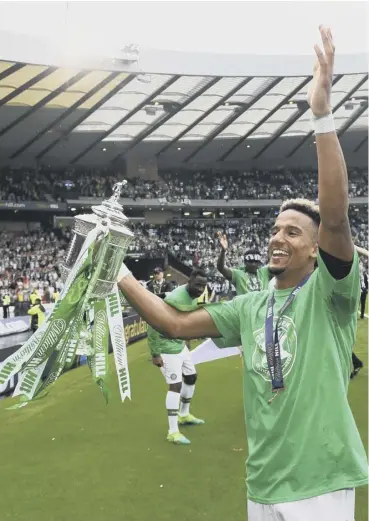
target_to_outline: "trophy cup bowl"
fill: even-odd
[[[123,181],[114,185],[112,197],[101,204],[97,206],[92,206],[93,213],[79,215],[75,217],[74,227],[72,231],[73,236],[70,243],[66,257],[61,267],[61,273],[64,283],[67,278],[78,257],[87,235],[91,231],[99,224],[103,224],[108,225],[110,234],[109,246],[106,252],[100,277],[93,289],[91,296],[92,298],[103,299],[113,292],[119,270],[126,255],[129,245],[134,238],[134,234],[126,225],[128,218],[124,215],[122,205],[118,204],[122,187],[127,181]]]

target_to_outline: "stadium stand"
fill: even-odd
[[[179,173],[166,173],[159,181],[149,181],[137,177],[129,180],[122,190],[122,196],[133,200],[144,199],[165,198],[167,202],[202,199],[210,200],[265,199],[276,199],[293,196],[317,198],[317,172],[282,169],[278,171],[228,172],[224,174],[218,174],[212,171],[194,173],[190,171]],[[102,169],[78,171],[72,169],[59,172],[51,172],[44,169],[33,170],[27,169],[4,169],[0,176],[0,200],[17,202],[26,201],[63,201],[69,198],[88,197],[109,197],[113,185],[120,180],[121,176]],[[349,173],[351,197],[368,196],[367,169],[351,169]]]

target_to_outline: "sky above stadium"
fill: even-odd
[[[143,47],[163,49],[225,53],[280,54],[312,54],[314,42],[319,44],[318,25],[322,23],[330,26],[333,31],[337,49],[343,54],[365,52],[368,47],[368,2],[306,1],[282,2],[261,1],[253,2],[212,2],[200,1],[142,2],[137,0],[133,2],[57,2],[6,2],[0,1],[0,31],[10,31],[14,33],[29,35],[47,41],[68,53],[108,55],[128,43],[136,43]]]

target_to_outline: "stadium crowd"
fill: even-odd
[[[28,233],[25,237],[7,232],[0,232],[0,247],[2,254],[0,258],[0,296],[10,296],[11,304],[15,306],[15,315],[22,315],[28,307],[32,291],[36,289],[40,297],[44,303],[51,303],[62,289],[62,283],[60,276],[59,266],[65,255],[71,235],[69,230],[41,230]]]
[[[226,201],[234,199],[276,199],[303,196],[312,199],[317,198],[317,172],[291,171],[285,170],[274,171],[230,172],[225,175],[210,171],[199,172],[163,173],[159,181],[148,181],[138,178],[130,179],[122,190],[122,196],[135,200],[157,198],[162,199],[163,203],[179,201],[188,202],[193,199],[222,200]],[[113,173],[105,169],[83,170],[70,169],[56,172],[40,168],[32,171],[28,169],[5,169],[0,172],[0,199],[12,202],[33,201],[57,201],[85,196],[106,198],[111,195],[113,185],[124,177],[121,173]],[[350,197],[368,196],[367,171],[352,168],[349,172],[350,188]]]
[[[219,248],[215,233],[220,230],[228,235],[230,246],[226,261],[232,266],[242,266],[244,252],[249,248],[259,248],[265,262],[267,251],[267,242],[274,217],[270,214],[262,218],[258,216],[220,221],[208,220],[179,219],[163,225],[157,225],[145,223],[130,223],[135,235],[135,239],[129,248],[128,254],[144,257],[162,257],[170,253],[187,266],[204,268],[209,272],[212,282],[224,291],[228,289],[223,279],[216,270],[216,265]],[[60,265],[66,253],[71,236],[70,229],[61,229],[49,230],[41,229],[24,236],[15,235],[5,232],[0,232],[0,246],[2,253],[0,260],[0,297],[8,295],[15,306],[15,314],[22,314],[28,305],[32,291],[36,289],[43,303],[52,302],[61,290]],[[350,209],[350,220],[355,243],[368,249],[368,224],[367,207]]]

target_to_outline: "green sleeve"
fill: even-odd
[[[225,338],[221,337],[217,337],[219,338],[212,338],[212,340],[217,347],[221,349],[225,348],[234,347],[235,347],[234,341],[233,343],[231,338],[227,341]]]
[[[218,338],[216,344],[219,348],[226,347],[232,347],[241,344],[240,318],[239,311],[239,305],[240,301],[243,297],[235,297],[232,301],[222,303],[212,304],[205,307],[206,311],[209,313],[216,327],[223,338],[221,339]]]
[[[148,326],[147,332],[147,336],[148,346],[152,357],[156,357],[160,355],[161,353],[160,348],[160,344],[159,340],[161,335],[150,326]]]
[[[318,267],[316,275],[318,287],[331,308],[333,308],[336,312],[353,313],[357,311],[360,298],[360,280],[359,259],[358,254],[355,250],[353,261],[350,272],[345,278],[337,280],[331,275],[319,253],[318,256]]]

